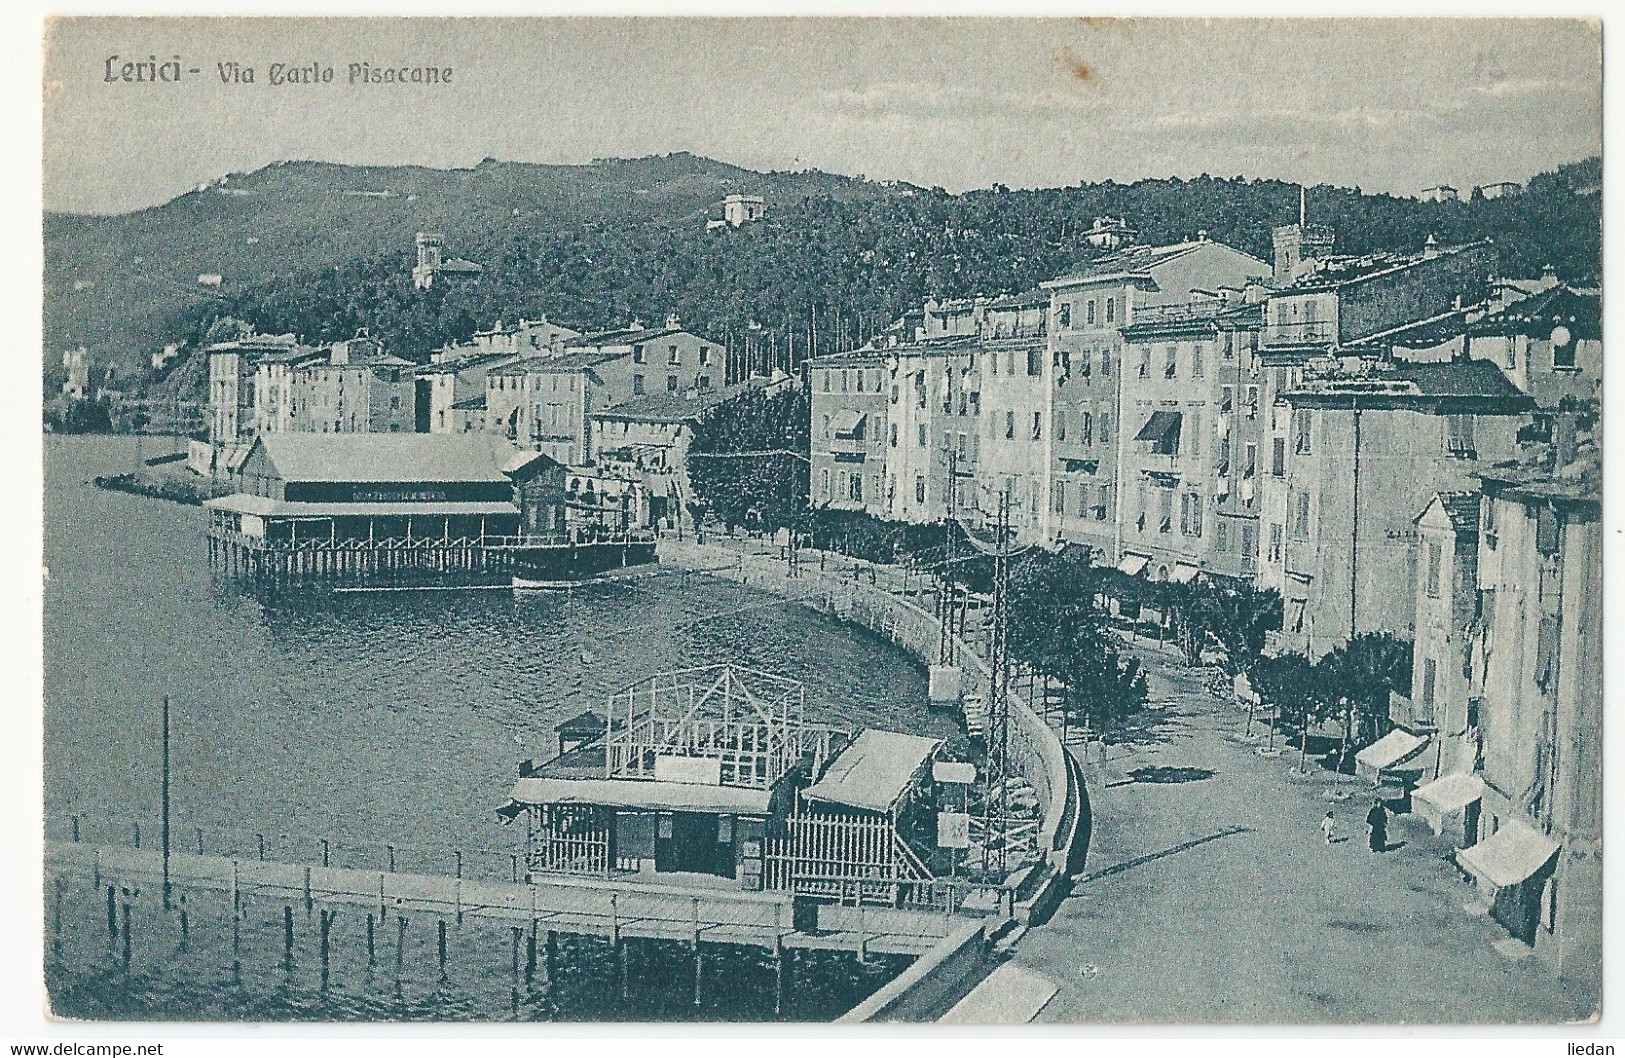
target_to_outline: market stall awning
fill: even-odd
[[[1159,410],[1153,412],[1135,437],[1136,441],[1164,442],[1177,440],[1181,429],[1182,413]]]
[[[1494,835],[1477,844],[1456,852],[1457,863],[1480,880],[1499,889],[1521,883],[1541,869],[1559,849],[1559,844],[1547,836],[1514,819],[1506,819]]]
[[[1430,741],[1427,737],[1415,735],[1401,729],[1395,729],[1356,755],[1356,771],[1361,777],[1380,782],[1382,772],[1393,769],[1418,756]]]
[[[767,813],[771,791],[764,789],[651,780],[526,777],[518,779],[510,796],[520,804],[581,804],[652,810],[750,814],[762,815]]]
[[[1436,833],[1441,832],[1445,819],[1481,798],[1486,785],[1476,774],[1458,772],[1443,776],[1412,791],[1412,805],[1415,812],[1428,820]]]
[[[1149,557],[1135,554],[1125,554],[1116,568],[1128,576],[1135,576],[1141,573],[1148,563]]]
[[[1169,579],[1176,583],[1187,583],[1195,579],[1200,573],[1199,567],[1185,563],[1177,563],[1170,574]]]
[[[941,740],[867,728],[837,755],[819,780],[803,791],[804,798],[811,802],[822,802],[876,812],[886,812],[896,805],[914,782],[915,777],[941,744]]]

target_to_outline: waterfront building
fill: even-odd
[[[1480,468],[1518,454],[1518,433],[1532,404],[1491,361],[1462,359],[1422,363],[1351,358],[1319,360],[1301,370],[1299,384],[1278,396],[1276,410],[1290,428],[1292,457],[1286,460],[1277,446],[1269,470],[1285,500],[1284,511],[1266,515],[1265,564],[1278,568],[1285,610],[1277,647],[1318,656],[1361,632],[1386,631],[1409,637],[1415,613],[1406,585],[1414,584],[1414,516],[1436,492],[1468,489]]]
[[[426,433],[461,433],[473,429],[484,430],[484,416],[470,414],[484,411],[490,371],[515,363],[520,357],[503,351],[481,352],[463,345],[461,355],[454,357],[444,356],[418,368],[415,374],[415,399],[419,417],[425,420]]]
[[[291,420],[294,431],[314,433],[417,433],[415,364],[385,351],[382,342],[367,335],[364,329],[353,339],[332,343],[323,358],[302,362],[291,370]]]
[[[1486,469],[1482,474],[1478,569],[1479,604],[1471,696],[1477,700],[1482,789],[1476,843],[1457,854],[1458,863],[1477,879],[1496,920],[1560,973],[1593,980],[1601,967],[1601,863],[1603,702],[1601,460],[1592,439],[1543,447],[1520,465]]]
[[[948,475],[951,464],[956,472],[955,515],[974,521],[978,516],[979,492],[972,486],[982,451],[981,352],[976,334],[947,333],[888,348],[887,418],[884,449],[887,477],[886,517],[915,524],[941,521],[948,516]]]
[[[678,526],[686,520],[694,495],[689,475],[688,452],[696,425],[718,409],[751,393],[771,394],[791,384],[792,380],[781,373],[775,379],[760,378],[702,393],[678,394],[646,394],[590,414],[595,465],[605,472],[637,483],[646,501],[632,525],[639,527]]]
[[[810,358],[804,364],[810,400],[810,505],[842,510],[862,510],[881,518],[888,517],[887,466],[891,429],[888,413],[892,358],[889,350],[868,348]]]
[[[1200,574],[1249,582],[1257,570],[1262,425],[1259,408],[1262,379],[1256,356],[1256,339],[1263,320],[1258,294],[1250,304],[1239,289],[1212,293],[1200,292],[1187,304],[1140,308],[1135,322],[1123,329],[1124,369],[1119,383],[1125,419],[1117,456],[1124,490],[1121,568],[1158,580],[1190,581]],[[1059,514],[1069,499],[1059,478],[1054,499]],[[1090,429],[1086,418],[1076,428]]]
[[[539,450],[570,466],[592,463],[591,413],[651,393],[684,395],[705,393],[721,388],[727,356],[723,347],[681,328],[672,316],[663,328],[646,328],[640,325],[563,340],[559,354],[528,356],[488,371],[486,391],[486,429],[519,446]]]
[[[542,455],[520,452],[487,435],[457,435],[298,432],[265,434],[254,440],[229,477],[236,493],[208,502],[212,526],[268,543],[314,540],[374,542],[391,539],[467,539],[514,535],[523,520],[541,523],[558,519],[542,511],[531,520],[516,502],[515,475],[548,465]]]
[[[1120,561],[1121,531],[1135,515],[1121,511],[1123,489],[1118,458],[1120,445],[1131,445],[1143,422],[1129,427],[1121,401],[1122,329],[1135,323],[1144,309],[1187,305],[1196,291],[1242,290],[1259,284],[1270,272],[1270,265],[1241,251],[1206,238],[1204,234],[1195,240],[1160,246],[1130,246],[1092,260],[1069,273],[1040,285],[1051,297],[1048,356],[1044,363],[1045,403],[1041,410],[1050,424],[1043,490],[1052,500],[1043,506],[1042,534],[1047,538],[1088,545],[1111,564]]]
[[[280,433],[296,429],[295,407],[296,397],[295,377],[300,369],[323,361],[328,354],[309,346],[297,344],[289,348],[263,353],[255,367],[253,391],[254,397],[254,429],[256,433]]]
[[[207,423],[208,443],[189,445],[188,467],[197,473],[206,474],[217,472],[242,455],[255,435],[259,417],[256,382],[262,357],[294,352],[299,346],[294,334],[262,335],[248,334],[237,339],[213,343],[203,348],[202,353],[207,359],[209,378]]]
[[[955,506],[971,510],[974,521],[996,516],[999,494],[1008,495],[1010,524],[1019,539],[1041,540],[1046,527],[1049,468],[1052,436],[1047,365],[1049,294],[1037,289],[1028,293],[989,300],[981,308],[974,354],[958,372],[950,360],[939,407],[945,418],[968,419],[968,429],[941,429],[941,452],[952,448],[957,455],[964,439],[979,429],[981,436],[976,457],[967,459],[962,480],[955,485],[964,495]],[[978,395],[972,410],[970,395]]]

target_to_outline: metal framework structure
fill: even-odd
[[[681,758],[716,761],[721,785],[769,789],[810,751],[816,771],[829,756],[832,728],[804,724],[805,686],[798,681],[734,665],[722,664],[655,674],[616,693],[609,702],[605,739],[605,777],[615,779],[655,779],[662,760]]]

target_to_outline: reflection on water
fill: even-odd
[[[663,669],[732,660],[806,681],[809,719],[950,736],[950,722],[926,713],[923,675],[902,654],[864,633],[738,585],[672,573],[565,593],[467,591],[322,594],[261,603],[211,582],[198,509],[94,489],[88,480],[168,449],[148,438],[49,437],[46,442],[45,807],[49,834],[130,843],[139,825],[153,841],[159,814],[159,699],[172,697],[175,843],[220,852],[315,861],[325,842],[333,863],[383,868],[391,845],[399,869],[451,873],[457,850],[469,876],[508,877],[521,837],[499,826],[492,809],[503,802],[518,761],[557,749],[553,726],[625,684]],[[291,976],[256,976],[280,959],[280,918],[274,959],[254,963],[242,995],[218,988],[221,963],[201,939],[188,951],[146,966],[139,988],[89,954],[97,945],[65,943],[62,969],[52,972],[53,995],[63,1013],[156,1017],[770,1017],[772,978],[748,949],[714,960],[716,1006],[693,1010],[691,968],[685,1001],[669,1009],[657,997],[603,1010],[593,988],[553,987],[508,1004],[508,953],[451,960],[468,974],[481,962],[479,997],[441,985],[380,997],[335,975],[326,1000],[308,990],[309,959],[296,959]],[[604,972],[581,939],[561,958],[560,981]],[[95,933],[98,893],[67,896],[68,919]],[[874,963],[841,971],[855,996],[886,967]],[[457,937],[478,954],[482,928],[506,945],[505,927],[465,924]],[[437,944],[433,926],[412,926],[406,943]],[[174,922],[164,921],[149,948],[175,945]],[[658,983],[661,946],[649,942],[645,965]],[[757,978],[767,980],[768,1006],[755,1001]],[[357,926],[342,910],[334,930]],[[210,919],[197,893],[199,925]]]

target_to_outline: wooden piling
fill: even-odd
[[[692,934],[691,949],[693,961],[694,977],[694,996],[693,1003],[696,1008],[701,1006],[701,991],[703,967],[700,945],[699,898],[694,896],[691,900],[692,918]]]
[[[312,868],[306,864],[303,870],[303,892],[305,915],[308,920],[313,907],[312,886]]]
[[[404,957],[404,940],[408,921],[406,917],[398,914],[396,918],[397,928],[397,933],[395,967],[395,976],[397,981],[401,980]]]
[[[106,888],[106,914],[110,948],[116,943],[117,923],[116,887],[109,884]]]
[[[446,980],[447,946],[447,933],[446,920],[442,917],[437,921],[438,942],[437,946],[438,950],[439,975],[442,982]]]
[[[373,914],[369,911],[367,916],[366,931],[367,964],[370,970],[375,965],[375,919]]]
[[[181,950],[189,949],[189,913],[186,901],[186,896],[184,892],[179,895],[179,920],[181,931]]]
[[[291,905],[285,905],[283,918],[285,959],[291,963],[294,943],[294,922],[293,909]]]
[[[129,973],[131,966],[131,931],[130,926],[131,906],[127,898],[123,905],[122,942],[122,966],[125,973]],[[128,890],[125,894],[128,898]]]
[[[511,975],[516,982],[519,975],[519,955],[522,930],[516,926],[511,928]]]

